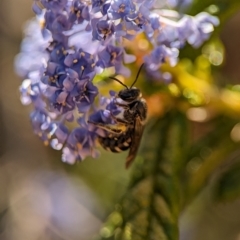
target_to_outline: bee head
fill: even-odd
[[[118,97],[121,98],[123,101],[130,102],[134,101],[141,97],[141,93],[139,89],[135,87],[132,88],[124,89],[120,91],[119,90]]]
[[[126,88],[120,91],[119,90],[118,97],[120,98],[124,101],[129,102],[135,101],[141,97],[141,93],[139,89],[135,87],[133,87],[137,80],[140,72],[144,64],[142,64],[140,68],[134,81],[130,87],[130,88],[123,83],[118,79],[114,77],[109,77],[112,79],[118,82]]]

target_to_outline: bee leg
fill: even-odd
[[[90,121],[87,122],[94,125],[97,127],[107,131],[107,132],[115,134],[121,134],[122,132],[122,130],[120,129],[115,129],[108,126],[102,123],[98,123]]]
[[[129,108],[128,104],[118,103],[116,100],[115,103],[116,105],[125,109],[129,109]]]
[[[121,118],[119,118],[115,116],[111,113],[111,117],[117,122],[115,123],[119,123],[126,126],[127,125],[129,125],[129,122]]]

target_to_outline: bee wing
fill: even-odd
[[[126,158],[126,163],[125,165],[127,169],[131,164],[136,156],[141,140],[144,128],[144,126],[141,121],[139,117],[137,117],[135,121],[135,125],[132,134],[132,142],[127,159]]]

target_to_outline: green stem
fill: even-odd
[[[125,195],[115,211],[110,216],[97,239],[136,240],[154,239],[161,240],[178,240],[178,220],[180,209],[180,197],[178,173],[179,169],[179,162],[183,157],[183,140],[186,136],[182,131],[184,128],[182,122],[184,116],[176,112],[170,112],[161,119],[153,120],[149,124],[143,139],[142,148],[137,159],[129,187]]]

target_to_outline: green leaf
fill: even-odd
[[[187,162],[191,161],[194,158],[201,158],[203,161],[207,154],[203,154],[205,150],[208,150],[209,154],[211,152],[213,148],[218,147],[218,146],[225,137],[226,136],[228,137],[232,129],[237,122],[236,120],[233,120],[228,117],[224,116],[218,116],[210,122],[208,124],[208,128],[212,129],[211,130],[205,134],[205,135],[195,142],[192,143],[191,148],[190,148],[188,153]]]
[[[100,235],[97,239],[136,240],[156,239],[161,240],[178,240],[178,220],[181,202],[180,195],[179,179],[177,174],[181,165],[179,162],[181,162],[185,151],[183,151],[185,142],[186,132],[184,117],[183,115],[175,112],[169,112],[164,118],[157,120],[153,120],[149,124],[143,139],[142,148],[134,169],[129,187],[121,202],[116,206],[116,210],[110,215],[105,225],[101,230]]]
[[[229,136],[224,136],[222,137],[222,141],[216,147],[212,149],[211,154],[192,172],[191,173],[189,178],[188,179],[188,183],[186,187],[186,193],[187,203],[188,203],[195,198],[198,193],[204,188],[209,180],[220,166],[222,165],[235,150],[239,148],[239,144],[235,143],[231,140],[230,136],[228,135]]]
[[[219,201],[230,201],[240,197],[240,164],[239,162],[233,166],[221,175],[216,184],[214,194],[214,198],[218,200]]]

